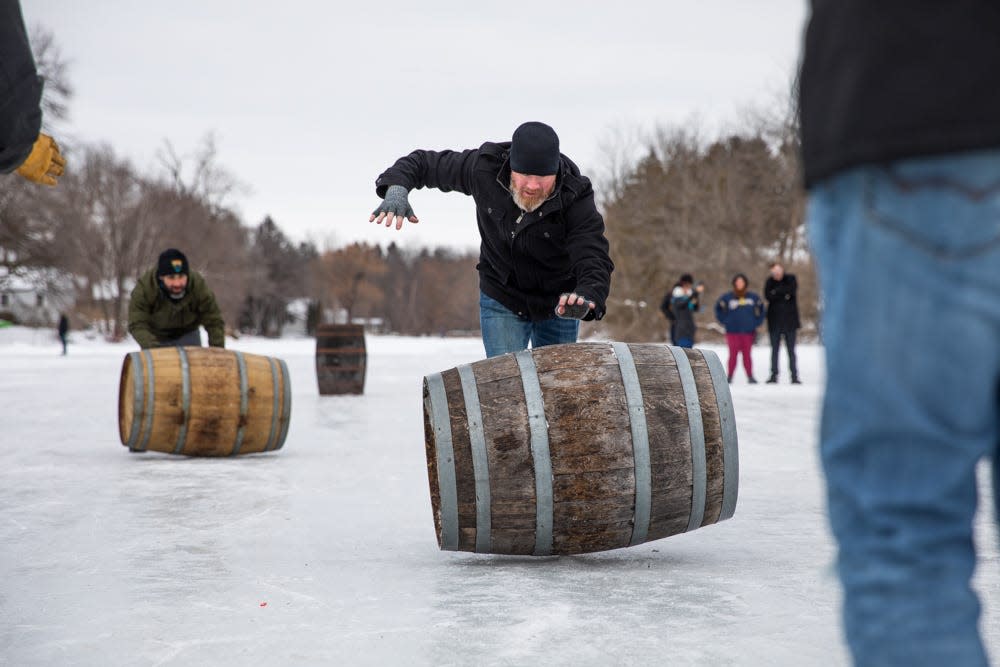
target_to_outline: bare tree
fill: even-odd
[[[808,284],[811,273],[802,231],[805,199],[798,185],[797,140],[773,126],[768,134],[760,128],[746,134],[732,135],[705,145],[691,130],[661,130],[646,154],[629,168],[606,198],[604,209],[612,255],[616,265],[608,316],[600,325],[606,333],[623,340],[664,340],[667,324],[656,307],[681,273],[692,273],[709,284],[700,320],[712,321],[711,306],[713,296],[727,289],[733,273],[746,272],[754,284],[759,276],[762,285],[768,262],[777,259],[800,272]],[[804,301],[804,316],[808,318],[814,306]],[[785,137],[775,142],[768,137]]]
[[[247,288],[247,295],[240,320],[242,324],[254,332],[269,336],[280,336],[287,319],[287,309],[291,299],[306,296],[306,271],[313,258],[309,254],[311,247],[306,245],[297,247],[291,243],[273,220],[268,215],[254,233],[250,250],[249,284]]]
[[[32,27],[30,40],[37,70],[44,83],[42,102],[43,122],[47,127],[54,122],[67,120],[69,116],[69,105],[75,91],[69,80],[69,63],[64,59],[52,32],[41,25]]]
[[[385,296],[381,278],[387,273],[386,261],[379,247],[363,243],[354,243],[336,250],[328,250],[321,255],[317,267],[316,277],[319,290],[321,303],[338,306],[346,311],[348,323],[356,316],[366,316],[370,317],[382,309]]]
[[[249,188],[226,169],[219,164],[217,143],[214,133],[209,132],[204,136],[196,149],[190,155],[180,155],[169,140],[165,140],[163,146],[158,153],[159,162],[166,175],[171,186],[177,193],[207,205],[212,212],[216,213],[227,208],[229,197],[246,192]]]

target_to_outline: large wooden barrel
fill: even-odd
[[[738,484],[738,450],[734,414],[726,373],[714,352],[659,344],[579,343],[552,346],[499,356],[424,377],[424,424],[431,499],[439,546],[445,550],[528,555],[572,554],[606,550],[644,543],[728,519],[734,514]]]
[[[366,371],[366,351],[364,329],[362,325],[334,324],[321,324],[316,327],[316,371],[320,395],[349,394],[363,394]]]
[[[196,456],[223,456],[278,450],[284,445],[290,420],[291,398],[290,377],[286,363],[280,359],[217,348],[185,347],[165,347],[130,353],[125,357],[121,373],[119,400],[119,425],[121,442],[132,451],[153,451]]]

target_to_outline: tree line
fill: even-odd
[[[77,325],[93,323],[115,340],[125,336],[129,288],[167,246],[181,248],[215,293],[230,331],[279,336],[289,321],[289,305],[294,301],[308,302],[308,330],[321,321],[362,319],[388,332],[416,335],[478,330],[478,281],[475,271],[476,255],[439,248],[412,250],[359,243],[321,250],[310,242],[293,243],[271,217],[247,226],[232,204],[242,189],[238,179],[219,164],[214,141],[209,134],[191,156],[180,156],[168,141],[160,148],[158,168],[144,173],[106,144],[73,146],[73,165],[56,188],[42,189],[15,178],[0,179],[0,267],[7,269],[0,282],[18,276],[49,290],[64,289],[71,275]],[[705,340],[714,297],[728,290],[733,273],[747,273],[753,290],[761,290],[770,261],[780,261],[800,279],[800,306],[805,323],[815,322],[818,294],[803,231],[805,202],[798,174],[798,134],[793,109],[774,117],[757,117],[750,129],[711,141],[702,140],[692,128],[659,130],[635,151],[620,142],[605,149],[604,170],[595,180],[615,266],[606,319],[584,325],[582,333],[632,341],[665,339],[667,325],[657,306],[682,272],[707,283],[703,311],[697,315]],[[65,119],[72,92],[62,59],[49,33],[34,31],[38,67],[47,80],[44,107],[48,121]]]
[[[18,179],[4,179],[0,193],[0,263],[10,275],[48,281],[47,290],[57,289],[53,275],[73,275],[77,323],[94,323],[115,340],[125,335],[129,291],[136,277],[152,266],[162,248],[180,247],[213,289],[231,331],[278,337],[289,321],[288,304],[299,299],[309,302],[309,331],[317,322],[362,319],[390,332],[413,335],[478,330],[478,281],[475,270],[477,255],[440,248],[413,250],[359,243],[321,250],[310,242],[293,243],[271,217],[248,227],[227,202],[240,186],[217,162],[214,144],[208,137],[192,158],[180,158],[167,144],[158,172],[144,175],[107,145],[82,146],[58,187],[44,190]],[[796,144],[771,142],[762,134],[734,135],[704,145],[682,131],[660,134],[644,155],[599,187],[615,271],[605,320],[584,325],[583,335],[598,334],[621,340],[664,340],[667,325],[657,306],[682,272],[706,283],[705,309],[697,316],[707,336],[713,297],[729,289],[732,274],[746,272],[753,288],[760,291],[770,261],[777,260],[799,276],[803,320],[816,319],[816,286],[802,228],[805,202],[797,181]]]
[[[795,111],[790,104],[784,110],[768,113],[757,112],[748,124],[753,128],[707,142],[690,128],[659,129],[654,136],[641,143],[638,159],[621,158],[621,144],[608,149],[607,169],[599,188],[615,270],[607,319],[589,328],[618,340],[665,340],[669,324],[659,310],[660,302],[684,272],[705,283],[701,312],[695,315],[700,329],[698,340],[714,338],[714,299],[729,290],[734,274],[746,273],[752,290],[761,293],[771,262],[779,262],[799,279],[798,301],[806,335],[816,332],[818,289],[804,231],[805,195],[800,183],[798,130]]]
[[[125,337],[129,294],[137,277],[154,265],[159,252],[168,247],[180,247],[188,256],[192,269],[202,273],[216,296],[231,334],[242,332],[279,337],[290,320],[289,305],[299,299],[309,303],[310,329],[318,322],[362,319],[381,322],[384,330],[407,334],[437,333],[478,328],[477,302],[455,286],[474,285],[475,256],[441,249],[403,250],[393,244],[386,249],[361,243],[321,251],[311,242],[293,243],[270,216],[255,226],[247,226],[226,202],[238,184],[216,163],[214,143],[208,138],[192,159],[182,159],[168,147],[161,156],[162,168],[154,174],[142,174],[108,145],[84,146],[73,155],[76,168],[64,175],[56,188],[46,189],[5,178],[0,193],[0,262],[7,276],[35,282],[50,293],[65,288],[66,282],[53,280],[52,276],[70,276],[75,304],[74,319],[81,325],[94,324],[113,340]]]

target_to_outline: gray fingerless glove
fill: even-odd
[[[591,311],[589,304],[591,303],[590,299],[583,295],[577,294],[577,296],[586,300],[583,304],[565,305],[563,314],[558,314],[558,306],[556,306],[555,312],[556,316],[562,319],[574,319],[583,320]],[[560,296],[568,296],[568,292]]]
[[[383,212],[393,216],[402,216],[406,218],[415,217],[415,214],[408,202],[408,190],[404,186],[398,185],[390,185],[387,190],[383,201],[373,213],[376,216]]]

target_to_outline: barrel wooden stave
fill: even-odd
[[[650,523],[646,539],[658,539],[681,532],[686,528],[690,511],[692,480],[691,445],[684,394],[676,363],[670,353],[664,353],[662,346],[630,345],[639,378],[650,448],[651,488],[657,491],[651,494]]]
[[[629,411],[620,366],[611,346],[604,344],[575,344],[543,348],[533,353],[544,408],[552,470],[552,553],[569,554],[626,547],[632,539],[636,497],[636,479]],[[536,503],[530,428],[520,368],[512,354],[471,364],[481,409],[489,472],[490,534],[489,553],[526,554],[535,553]],[[644,542],[687,531],[692,512],[693,476],[691,442],[684,391],[673,354],[661,344],[633,344],[628,346],[635,363],[649,438],[650,496],[649,526]],[[477,551],[477,499],[465,401],[457,370],[441,373],[446,392],[454,458],[458,514],[458,550]],[[705,434],[706,498],[702,526],[719,521],[724,486],[723,446],[716,392],[705,357],[697,350],[684,351],[695,377]],[[440,495],[434,438],[425,383],[425,431],[435,529],[441,542]]]
[[[241,392],[238,377],[239,369],[236,357],[230,354],[206,355],[196,353],[188,355],[192,380],[199,377],[199,381],[191,381],[191,405],[188,429],[188,435],[180,454],[192,456],[228,456],[233,450],[239,428],[246,419],[240,417]],[[252,451],[241,446],[240,451]],[[212,410],[203,408],[212,405]],[[179,381],[173,386],[180,387]]]
[[[489,366],[472,364],[472,368],[479,393],[485,442],[490,443],[487,452],[490,483],[491,523],[490,540],[493,552],[529,555],[534,551],[536,523],[535,477],[530,446],[530,429],[520,370],[513,355],[505,355]]]
[[[245,409],[237,353],[214,348],[168,348],[155,349],[127,355],[123,363],[119,401],[119,423],[122,442],[127,447],[136,428],[139,434],[135,449],[194,456],[223,456],[279,449],[283,446],[290,415],[290,388],[285,363],[267,357],[243,353],[246,390]],[[143,383],[140,406],[135,405],[135,382],[141,377]],[[187,362],[188,401],[185,411],[184,386],[184,358]],[[152,402],[149,389],[152,372]]]
[[[547,355],[534,355],[548,428],[553,476],[553,552],[570,554],[628,545],[632,530],[631,517],[621,518],[633,508],[635,480],[629,418],[618,362],[610,346],[600,345],[580,350],[569,345],[550,349]]]

